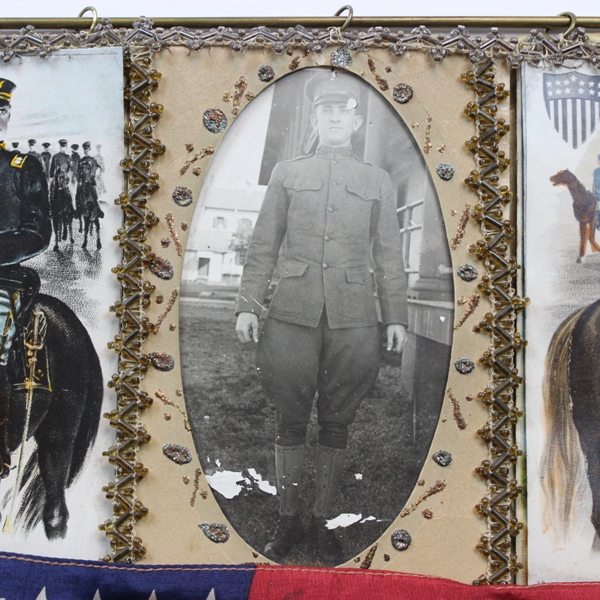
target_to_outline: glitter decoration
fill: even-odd
[[[155,324],[153,332],[154,335],[157,335],[161,327],[163,322],[167,315],[172,309],[178,297],[178,290],[174,289],[171,293],[169,301],[165,309],[159,316]]]
[[[193,143],[187,143],[186,142],[185,147],[188,152],[189,153],[193,152],[194,148],[195,148]]]
[[[352,62],[352,58],[350,53],[347,48],[339,48],[332,53],[331,58],[331,63],[335,66],[345,68],[349,66]]]
[[[268,65],[262,65],[258,70],[258,76],[261,81],[266,82],[272,81],[275,75],[274,69]]]
[[[395,101],[401,104],[408,103],[413,97],[414,93],[412,87],[407,84],[399,83],[394,87],[393,92],[393,97]]]
[[[171,406],[177,410],[182,416],[184,421],[184,425],[187,431],[191,431],[191,428],[187,414],[178,404],[170,400],[163,391],[159,389],[155,391],[155,396],[163,402],[166,406]]]
[[[406,530],[402,529],[393,532],[391,536],[391,542],[395,549],[399,551],[403,551],[407,549],[410,545],[412,540],[410,534]]]
[[[432,458],[440,467],[445,467],[451,464],[452,460],[452,455],[447,451],[443,450],[439,450],[433,454]]]
[[[370,568],[372,564],[374,557],[378,547],[378,544],[375,544],[369,551],[368,553],[362,562],[360,566],[360,568],[366,570]]]
[[[186,231],[188,229],[188,225],[187,222],[181,222],[180,226],[182,231]]]
[[[473,362],[467,358],[461,358],[455,361],[454,365],[457,371],[462,374],[468,374],[472,372],[475,366]]]
[[[189,449],[185,446],[177,444],[172,444],[168,443],[163,446],[163,454],[174,462],[180,465],[186,464],[192,461],[192,455]]]
[[[171,414],[169,413],[164,413],[164,415],[163,415],[165,420],[167,421],[171,420]]]
[[[190,478],[187,474],[185,477],[184,475],[182,479],[184,484],[187,485],[189,484],[191,479]]]
[[[162,295],[158,295],[155,300],[156,304],[162,304],[164,301],[164,296]]]
[[[202,174],[202,170],[200,167],[196,167],[192,169],[192,172],[194,176],[198,177]]]
[[[457,273],[459,277],[465,281],[470,282],[476,279],[478,275],[477,269],[473,266],[468,264],[464,264],[457,269]]]
[[[433,518],[433,511],[429,508],[425,508],[421,513],[424,518],[429,520]]]
[[[161,257],[157,257],[150,263],[150,270],[156,275],[160,278],[165,280],[169,280],[173,277],[174,273],[174,269],[172,263],[168,259]]]
[[[441,179],[447,181],[451,180],[454,174],[454,169],[450,164],[440,163],[436,168],[436,172]]]
[[[224,113],[219,109],[209,109],[204,112],[203,117],[203,122],[206,128],[212,133],[217,134],[223,132],[227,126],[227,119]]]
[[[175,364],[174,358],[170,355],[166,353],[154,352],[147,355],[151,363],[156,369],[165,372],[170,371],[174,368]]]
[[[446,485],[446,480],[437,480],[435,484],[430,488],[423,493],[416,501],[403,509],[400,514],[401,519],[405,517],[415,510],[422,502],[431,496],[441,492],[445,489]],[[424,485],[425,482],[417,484],[420,485]]]
[[[186,207],[190,205],[193,201],[193,195],[192,190],[186,187],[182,186],[177,186],[174,191],[172,195],[173,199],[177,205],[182,207]]]
[[[171,241],[169,238],[162,238],[161,240],[161,244],[163,248],[167,248],[170,245]]]
[[[205,535],[212,541],[216,543],[223,543],[227,542],[230,536],[228,528],[224,524],[210,523],[202,523],[198,525]]]
[[[454,395],[451,389],[447,388],[447,393],[452,403],[453,407],[453,417],[456,422],[459,429],[463,430],[468,426],[462,414],[459,401]]]
[[[387,554],[383,554],[383,559],[385,562],[389,562],[390,560],[390,556],[386,553]]]
[[[181,388],[177,388],[175,393],[176,393],[177,396],[181,397],[183,394],[183,390]]]
[[[176,324],[174,323],[170,323],[169,326],[169,330],[171,331],[175,331],[176,327]]]
[[[199,488],[199,483],[200,477],[202,473],[201,469],[197,468],[195,472],[194,483],[193,485],[194,487],[192,496],[190,500],[190,506],[194,507],[195,506],[196,498]]]
[[[450,240],[449,244],[452,250],[456,250],[461,243],[464,237],[466,231],[465,229],[467,224],[470,217],[470,203],[467,202],[457,226],[457,232],[455,236]]]
[[[183,248],[179,239],[175,224],[174,218],[172,213],[167,213],[165,218],[174,243],[177,251],[178,256],[183,256]]]

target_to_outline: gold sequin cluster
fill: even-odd
[[[143,342],[152,330],[153,326],[144,315],[144,309],[149,305],[154,286],[143,278],[145,269],[155,257],[146,243],[148,232],[159,220],[147,207],[148,198],[158,189],[158,176],[151,171],[155,158],[164,152],[164,147],[152,136],[163,107],[151,102],[151,92],[158,84],[161,75],[152,68],[151,53],[147,51],[136,53],[125,48],[124,61],[128,82],[125,94],[128,116],[124,131],[128,154],[121,163],[125,177],[125,190],[116,201],[123,213],[123,224],[115,238],[122,250],[122,263],[113,269],[122,287],[122,298],[111,309],[120,321],[120,332],[109,345],[118,355],[119,371],[108,384],[117,392],[117,408],[105,415],[116,430],[116,444],[104,452],[115,469],[115,479],[102,489],[113,503],[113,517],[99,527],[109,536],[112,553],[102,559],[108,562],[134,562],[146,553],[142,542],[135,534],[135,523],[148,512],[136,495],[137,484],[148,471],[137,459],[139,446],[151,439],[140,420],[140,415],[153,401],[139,386],[148,366],[148,362],[141,351]]]
[[[488,559],[488,571],[473,583],[478,584],[512,583],[521,566],[516,551],[516,538],[523,527],[516,515],[516,499],[522,491],[516,476],[516,464],[522,453],[516,443],[515,428],[518,418],[524,414],[516,405],[515,392],[522,380],[518,375],[515,363],[515,354],[526,344],[515,327],[516,314],[527,305],[528,300],[518,297],[514,288],[517,265],[513,253],[514,228],[504,215],[504,207],[511,204],[513,197],[508,187],[500,184],[500,175],[510,163],[499,148],[501,138],[509,131],[509,126],[498,114],[498,105],[510,95],[496,79],[496,66],[494,60],[482,58],[475,68],[462,76],[465,83],[473,89],[475,98],[464,111],[475,123],[476,135],[465,144],[473,154],[477,167],[466,180],[466,184],[478,195],[478,202],[471,214],[481,227],[482,239],[469,247],[470,252],[485,264],[487,272],[478,286],[479,292],[491,302],[490,310],[479,325],[479,330],[490,334],[490,348],[480,360],[490,370],[490,386],[478,395],[489,410],[489,420],[478,432],[488,446],[489,456],[476,471],[486,479],[488,492],[476,509],[487,520],[487,531],[482,535],[478,548]]]

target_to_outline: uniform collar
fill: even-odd
[[[341,147],[337,146],[332,146],[324,144],[320,144],[316,151],[316,155],[332,159],[336,158],[337,159],[342,158],[353,157],[354,155],[351,145]]]

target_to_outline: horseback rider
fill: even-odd
[[[21,262],[39,254],[48,247],[51,235],[47,182],[42,165],[35,156],[7,150],[4,141],[0,141],[0,205],[2,216],[0,223],[0,479],[9,475],[11,461],[8,440],[9,414],[11,391],[8,373],[13,342],[20,331],[40,287],[40,278],[34,270],[21,266]],[[16,85],[7,79],[0,78],[0,140],[4,140],[11,114],[11,98]]]

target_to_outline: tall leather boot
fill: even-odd
[[[339,487],[345,464],[346,450],[318,445],[316,455],[316,493],[313,511],[312,530],[316,546],[318,560],[329,566],[339,565],[344,562],[344,557],[342,547],[333,530],[326,528],[327,518],[332,516],[331,512]]]
[[[274,534],[263,550],[263,555],[277,563],[284,561],[291,549],[302,541],[303,535],[302,524],[298,510],[300,486],[304,469],[305,445],[293,446],[280,446],[275,444],[275,459],[277,484],[280,506],[280,516]]]

